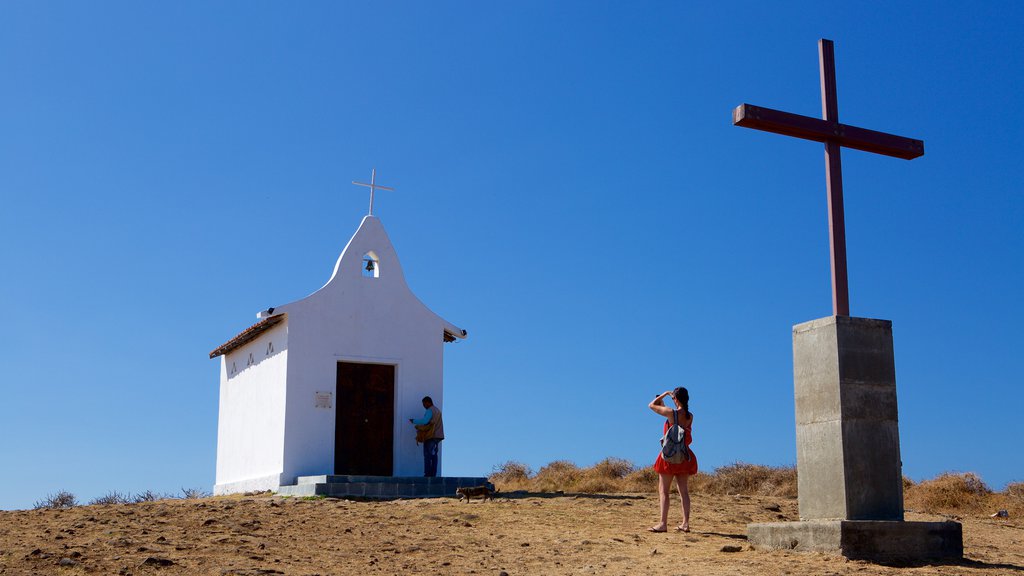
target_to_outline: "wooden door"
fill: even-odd
[[[335,439],[335,475],[368,475],[391,476],[393,471],[394,387],[395,367],[390,365],[339,362],[337,368],[336,424]]]

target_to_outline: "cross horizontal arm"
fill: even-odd
[[[394,188],[374,184],[370,184],[354,181],[353,180],[352,184],[377,189],[390,191],[394,191]]]
[[[742,104],[733,110],[733,125],[756,129],[821,142],[834,142],[846,147],[909,160],[922,156],[924,152],[924,142],[917,140],[806,116],[746,104]]]

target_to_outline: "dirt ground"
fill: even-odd
[[[744,540],[746,523],[797,519],[796,500],[767,497],[694,495],[690,533],[648,533],[645,529],[656,521],[657,499],[653,494],[555,496],[512,494],[486,502],[461,503],[454,499],[403,500],[380,502],[288,498],[266,495],[159,501],[149,503],[80,507],[71,509],[0,512],[0,575],[41,574],[195,574],[206,575],[475,574],[490,575],[557,574],[774,575],[971,574],[990,576],[1024,574],[1024,522],[1017,518],[962,517],[966,559],[957,563],[889,566],[815,553],[753,551]],[[908,513],[908,520],[945,520],[942,516]],[[679,504],[674,501],[669,526],[679,523]]]

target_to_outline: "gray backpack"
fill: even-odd
[[[685,443],[685,429],[678,424],[678,414],[676,410],[673,410],[673,424],[666,432],[661,440],[661,452],[663,460],[669,463],[674,464],[685,462],[690,460],[690,453]]]

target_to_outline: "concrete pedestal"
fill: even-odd
[[[798,496],[801,519],[903,520],[903,502],[892,328],[891,321],[834,316],[797,325],[793,329],[794,374],[797,438]]]
[[[754,547],[801,549],[837,552],[849,557],[949,558],[962,556],[961,525],[954,523],[902,523],[904,516],[892,329],[891,321],[837,316],[832,316],[793,326],[793,340],[799,509],[802,523],[751,524],[747,536]]]

